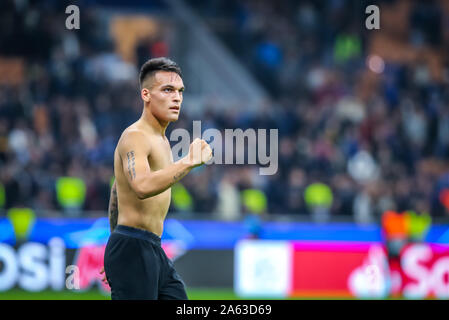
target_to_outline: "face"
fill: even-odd
[[[181,78],[176,72],[158,71],[150,80],[149,85],[141,90],[141,96],[144,101],[149,103],[151,113],[160,121],[167,122],[177,121],[179,116],[183,96],[184,86]]]

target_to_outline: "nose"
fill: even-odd
[[[175,91],[175,93],[173,99],[174,102],[181,102],[182,98],[181,93],[179,91]]]

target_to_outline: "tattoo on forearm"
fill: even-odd
[[[128,172],[132,181],[134,179],[136,178],[135,163],[135,154],[133,150],[127,153],[128,167]]]
[[[117,224],[118,216],[118,201],[116,188],[115,184],[112,188],[111,192],[111,196],[109,206],[109,216],[110,228],[111,232],[114,230]]]
[[[185,176],[188,172],[189,171],[183,171],[181,172],[180,172],[173,177],[173,178],[175,182],[179,180]]]

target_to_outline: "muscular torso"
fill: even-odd
[[[119,153],[116,148],[114,156],[114,170],[116,182],[118,205],[118,224],[129,226],[146,230],[161,236],[163,231],[163,223],[169,208],[171,197],[171,187],[161,193],[152,197],[140,200],[131,188],[126,177],[127,168],[123,168],[123,163]],[[152,171],[160,170],[173,163],[173,159],[169,142],[166,137],[158,136],[146,133],[147,139],[144,143],[150,143],[152,152],[147,158],[150,167]],[[137,123],[125,130],[134,129],[141,130]]]

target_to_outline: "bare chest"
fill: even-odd
[[[173,163],[173,158],[170,146],[167,140],[159,140],[152,141],[151,153],[148,157],[148,162],[150,166],[151,170],[157,171],[165,168]]]

